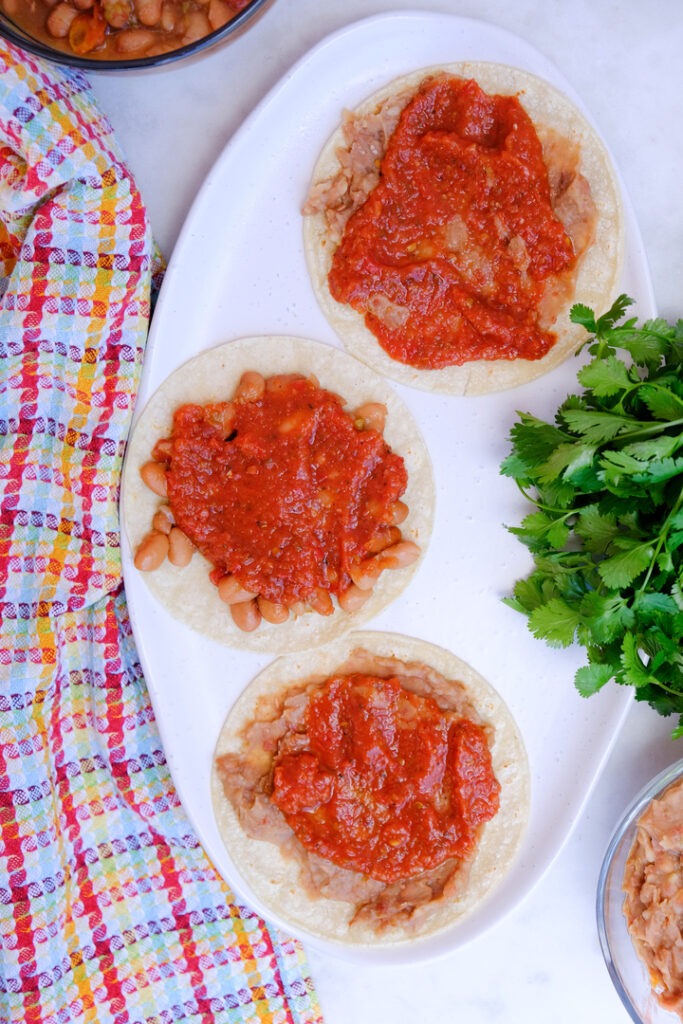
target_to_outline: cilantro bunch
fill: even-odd
[[[577,671],[574,684],[582,695],[590,696],[611,680],[634,687],[636,700],[646,701],[662,715],[681,715],[674,737],[683,735],[683,396],[683,319],[673,326],[658,318],[638,326],[636,319],[623,320],[631,299],[622,294],[600,319],[585,305],[574,305],[570,317],[594,336],[585,343],[593,358],[577,374],[584,391],[569,396],[558,409],[553,425],[521,412],[510,434],[512,450],[501,466],[502,473],[513,478],[534,507],[518,527],[508,528],[531,550],[536,567],[527,578],[518,581],[506,603],[527,615],[531,632],[552,646],[563,647],[577,641],[586,648],[588,663]]]

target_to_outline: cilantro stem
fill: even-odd
[[[669,421],[657,421],[641,428],[635,431],[619,435],[612,439],[601,443],[615,445],[635,438],[647,436],[674,427],[683,425],[683,418]],[[634,421],[638,423],[643,423],[646,421]]]
[[[655,677],[649,675],[648,682],[652,685],[656,686],[670,694],[676,697],[680,698],[682,695],[681,691],[673,689],[665,684]]]
[[[624,335],[629,336],[636,335],[655,338],[663,342],[668,346],[671,344],[671,336],[645,327],[639,328],[623,325],[621,326],[615,326],[607,328],[607,332],[611,337],[615,336]]]
[[[667,517],[660,532],[645,578],[638,591],[638,594],[642,594],[649,582],[657,559],[667,536],[671,525],[671,521],[680,508],[683,501],[683,487],[681,487],[678,497]]]
[[[683,401],[669,388],[663,386],[655,381],[651,381],[647,378],[636,383],[625,390],[617,404],[617,408],[625,415],[624,402],[634,391],[638,391],[641,387],[646,387],[665,394],[667,398],[676,400],[683,408]],[[656,421],[662,425],[668,425],[668,421]],[[682,422],[679,420],[673,422]]]
[[[549,506],[528,494],[519,480],[515,480],[518,488],[525,498],[541,510],[550,513],[555,514],[564,521],[572,515],[580,513],[582,506],[573,507],[566,511],[554,506]]]

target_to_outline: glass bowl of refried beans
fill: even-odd
[[[607,968],[618,993],[632,1020],[638,1024],[675,1024],[683,1019],[683,759],[659,774],[639,793],[621,819],[610,841],[599,876],[596,907],[599,938]]]

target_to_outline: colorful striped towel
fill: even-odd
[[[0,730],[0,1020],[4,1022],[166,1024],[173,1022],[318,1022],[322,1020],[302,948],[235,902],[203,853],[174,792],[132,637],[121,581],[117,504],[119,472],[143,355],[147,327],[154,251],[145,208],[83,76],[45,64],[6,44],[0,44]]]

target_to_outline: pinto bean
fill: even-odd
[[[173,526],[170,531],[169,535],[169,547],[168,558],[171,563],[178,567],[183,567],[189,564],[195,549],[194,544],[180,528]]]
[[[167,496],[166,470],[162,464],[154,460],[150,460],[141,467],[140,471],[140,475],[145,484],[157,495],[163,497]]]
[[[163,4],[161,18],[161,26],[164,32],[169,33],[174,31],[176,25],[177,15],[177,11],[174,3],[164,2]]]
[[[416,561],[419,557],[421,552],[418,545],[410,541],[401,541],[387,548],[374,558],[381,563],[382,568],[396,569],[406,567]]]
[[[220,430],[224,437],[228,437],[232,433],[236,414],[236,410],[233,402],[225,402],[217,405],[212,409],[209,418],[210,422]]]
[[[251,402],[259,400],[263,395],[265,391],[265,379],[261,374],[255,371],[246,371],[241,377],[236,389],[235,398],[243,402]]]
[[[261,613],[255,600],[251,600],[230,605],[230,610],[232,618],[236,626],[241,630],[246,632],[250,632],[258,628],[261,622]]]
[[[136,14],[138,19],[141,24],[148,27],[152,27],[157,25],[161,19],[162,7],[162,0],[133,0]]]
[[[382,434],[386,423],[387,409],[384,404],[370,402],[364,404],[355,410],[353,417],[357,424],[361,423],[359,429],[373,429]]]
[[[153,517],[152,524],[153,529],[166,535],[170,534],[171,528],[174,524],[173,514],[169,505],[161,505]]]
[[[210,32],[210,26],[207,14],[202,10],[189,11],[185,16],[183,24],[184,25],[183,44],[186,45],[202,38]]]
[[[290,603],[289,608],[292,614],[296,617],[306,614],[309,610],[305,602],[298,600]]]
[[[172,438],[163,438],[156,442],[152,451],[152,457],[154,461],[165,463],[171,460],[173,449],[173,443]]]
[[[160,567],[169,552],[169,538],[164,534],[153,530],[144,537],[137,549],[134,559],[134,564],[138,570],[145,572],[153,571]]]
[[[359,565],[353,567],[348,571],[353,582],[360,590],[371,590],[374,586],[381,573],[383,568],[377,560],[378,556],[371,556],[373,557],[362,560]]]
[[[279,374],[268,378],[266,382],[266,390],[270,392],[280,392],[287,389],[292,382],[301,378],[301,374],[293,373],[291,374]]]
[[[65,3],[60,3],[51,10],[46,21],[46,26],[49,33],[56,38],[67,38],[71,24],[77,15],[76,9],[69,4]]]
[[[149,29],[137,28],[132,28],[121,31],[116,37],[116,49],[118,53],[138,53],[146,51],[149,47],[153,46],[157,39],[157,35]]]
[[[243,587],[234,575],[226,575],[220,579],[217,585],[219,596],[221,600],[230,605],[246,602],[257,596],[257,595]]]
[[[392,517],[392,522],[394,525],[398,525],[405,521],[409,513],[409,508],[403,501],[395,501],[390,508],[390,512]]]
[[[116,29],[123,28],[127,25],[132,13],[132,5],[130,0],[102,0],[102,8],[105,19],[110,26]]]
[[[258,607],[263,619],[272,624],[279,624],[288,620],[289,616],[289,609],[283,604],[270,601],[259,595],[257,601]]]
[[[401,531],[397,527],[391,526],[384,529],[369,541],[367,548],[368,552],[373,553],[378,553],[400,541],[402,537]]]
[[[325,616],[333,614],[334,610],[334,605],[329,592],[320,587],[312,594],[308,598],[308,603],[313,610],[320,614]]]
[[[72,0],[73,5],[80,11],[92,9],[95,0]]]
[[[346,612],[350,614],[356,611],[366,603],[372,593],[372,589],[362,589],[352,583],[347,589],[338,596],[338,602],[341,608]]]

